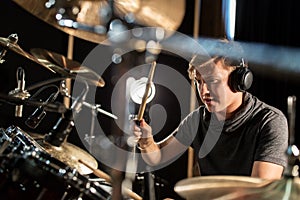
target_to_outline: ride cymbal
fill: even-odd
[[[29,51],[37,58],[38,61],[42,63],[50,69],[60,74],[69,78],[74,78],[79,77],[79,78],[84,80],[91,84],[100,87],[104,87],[105,83],[101,76],[91,69],[87,67],[83,66],[78,62],[73,60],[71,60],[60,54],[50,51],[43,49],[38,48],[34,48]]]
[[[199,177],[195,177],[182,180],[177,183],[174,188],[175,192],[184,198],[190,200],[195,200],[200,198],[203,200],[209,200],[223,197],[226,195],[230,195],[238,193],[240,196],[246,189],[246,191],[251,189],[257,192],[259,188],[270,183],[270,181],[252,177],[240,176],[201,176]],[[235,199],[230,197],[229,199]]]

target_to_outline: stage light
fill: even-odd
[[[130,96],[134,103],[135,102],[137,104],[141,104],[142,102],[143,97],[145,93],[146,86],[148,78],[147,77],[143,77],[139,79],[133,81],[130,87]],[[155,94],[155,85],[152,83],[150,88],[146,102],[147,103],[149,103],[154,98]]]

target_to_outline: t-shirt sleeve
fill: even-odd
[[[200,118],[199,109],[197,109],[191,113],[181,121],[181,122],[177,128],[174,132],[174,134],[173,134],[178,141],[184,145],[188,147],[189,145],[190,147],[196,136],[198,131],[199,123]]]
[[[255,156],[255,160],[260,161],[264,161],[274,163],[286,167],[287,165],[287,157],[286,153],[288,146],[288,127],[286,118],[282,112],[278,111],[279,112],[272,112],[267,115],[262,122],[263,123],[257,150]]]

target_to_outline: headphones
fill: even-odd
[[[233,70],[229,76],[228,83],[228,84],[232,91],[235,92],[244,92],[250,88],[252,84],[253,80],[253,75],[252,73],[245,64],[244,59],[242,59],[239,65],[234,71]]]

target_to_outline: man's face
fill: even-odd
[[[229,69],[223,66],[223,62],[221,60],[216,63],[212,62],[204,66],[197,68],[197,73],[196,77],[197,83],[197,87],[200,97],[202,101],[210,112],[226,112],[228,108],[234,102],[235,93],[233,93],[228,85],[228,79],[231,72]]]

